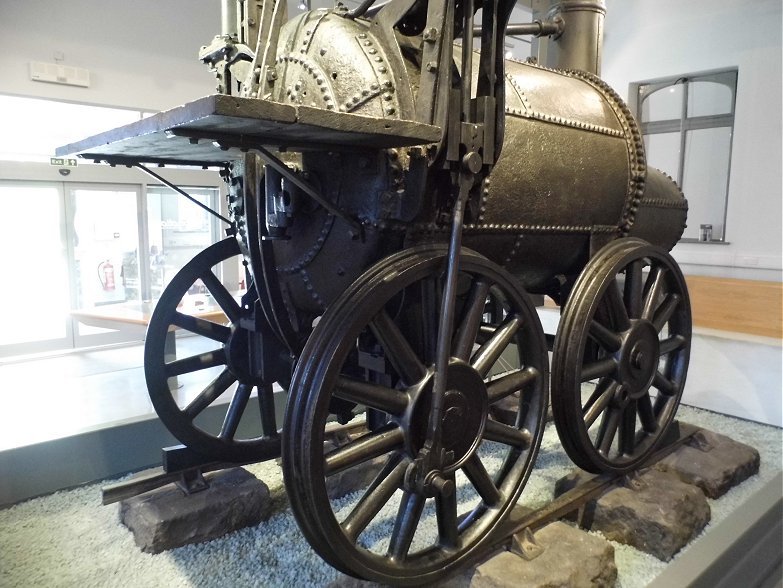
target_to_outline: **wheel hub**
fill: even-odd
[[[440,469],[443,473],[456,470],[471,456],[478,446],[484,431],[488,410],[488,402],[486,386],[479,373],[464,361],[452,359],[446,375],[446,390],[440,423],[441,439],[444,456]],[[430,371],[414,391],[412,407],[405,419],[406,441],[411,455],[416,456],[425,443],[432,405],[432,397],[434,372]]]
[[[625,392],[630,398],[637,399],[646,393],[652,382],[658,366],[659,350],[659,341],[657,332],[652,323],[646,320],[636,320],[625,336],[618,356],[619,375]]]

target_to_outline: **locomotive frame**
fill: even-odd
[[[549,21],[517,27],[518,32],[553,36],[553,68],[504,61],[503,40],[514,0],[400,0],[305,13],[288,23],[281,0],[223,1],[223,30],[199,55],[217,75],[219,93],[59,149],[57,153],[141,168],[165,183],[146,164],[218,166],[229,187],[229,237],[199,254],[178,273],[161,296],[150,323],[145,350],[147,384],[158,415],[177,438],[204,459],[245,462],[281,457],[286,489],[303,534],[324,560],[346,573],[386,583],[421,584],[453,573],[478,553],[514,507],[532,470],[543,432],[550,385],[548,344],[529,293],[550,294],[563,308],[551,362],[552,410],[563,446],[577,465],[589,471],[623,473],[643,465],[661,444],[674,418],[686,378],[691,332],[687,287],[676,263],[667,252],[683,232],[687,204],[673,182],[646,166],[639,130],[623,101],[598,77],[603,0],[554,1]],[[177,310],[182,296],[200,279],[229,319],[225,326],[189,316]],[[170,362],[162,346],[170,328],[180,328],[214,341],[215,350]],[[373,472],[347,516],[329,495],[330,479],[363,467]],[[222,372],[184,407],[169,389],[168,378],[222,365]],[[237,302],[210,268],[241,255],[248,270],[249,291]],[[203,431],[196,417],[236,384],[220,431]],[[260,410],[261,431],[250,439],[237,436],[240,420],[250,410]],[[273,383],[289,390],[284,427],[274,420]],[[337,442],[327,435],[334,420],[363,428]],[[428,537],[421,523],[432,508],[438,529]],[[593,207],[574,206],[573,195],[591,194]]]

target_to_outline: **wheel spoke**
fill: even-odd
[[[652,323],[658,332],[660,332],[671,317],[682,299],[677,293],[671,293],[665,297],[664,301],[655,313]]]
[[[667,396],[673,395],[675,391],[675,387],[674,383],[659,372],[656,371],[654,376],[652,385],[658,389],[659,391]]]
[[[593,319],[590,324],[589,331],[590,336],[609,352],[613,353],[620,349],[622,342],[619,335],[598,322],[597,320]]]
[[[201,279],[217,303],[232,323],[238,323],[241,315],[241,310],[239,305],[230,293],[210,269],[201,276]]]
[[[463,467],[464,472],[486,505],[492,507],[498,504],[502,497],[479,457],[474,453],[466,462]]]
[[[644,302],[644,306],[641,317],[642,319],[651,320],[655,313],[665,280],[666,268],[657,265],[651,272],[648,278],[647,282],[650,286],[645,296]]]
[[[620,294],[619,287],[616,280],[612,280],[607,289],[605,299],[612,317],[617,321],[616,325],[619,332],[626,331],[630,326],[630,320],[622,298]]]
[[[673,396],[669,396],[661,394],[656,397],[653,407],[653,413],[660,426],[660,423],[663,415],[665,418],[665,411],[671,404],[676,403],[676,398]]]
[[[522,324],[521,316],[517,315],[513,315],[508,317],[487,342],[480,347],[473,357],[471,363],[472,367],[478,371],[479,375],[485,377],[492,366],[502,354],[514,337]]]
[[[585,427],[588,430],[609,404],[616,392],[619,385],[613,380],[606,378],[600,382],[583,408]]]
[[[264,436],[269,437],[278,436],[278,431],[276,421],[273,386],[274,385],[265,383],[258,386],[257,391],[260,413],[261,423]]]
[[[469,358],[476,340],[486,304],[486,300],[490,289],[490,284],[484,280],[476,280],[472,285],[465,307],[461,324],[458,329],[453,345],[452,351],[452,355],[460,359],[467,361]]]
[[[618,408],[612,407],[605,412],[600,425],[596,440],[598,451],[605,456],[609,456],[609,451],[616,435],[622,415],[622,410]]]
[[[325,455],[325,472],[327,476],[335,474],[346,469],[402,447],[404,436],[402,429],[393,424],[365,435]]]
[[[674,335],[660,342],[659,350],[659,354],[662,356],[677,350],[681,349],[685,346],[687,342],[686,338],[681,335]]]
[[[632,456],[636,446],[636,440],[635,436],[636,430],[636,424],[637,404],[635,400],[630,400],[622,410],[622,415],[619,426],[618,447],[620,454],[626,456]]]
[[[643,267],[641,260],[634,260],[626,269],[624,291],[624,301],[628,314],[629,318],[636,319],[640,318],[642,313]]]
[[[505,444],[520,449],[526,449],[530,447],[531,441],[531,436],[529,431],[515,428],[493,420],[487,420],[484,435],[485,439]]]
[[[236,381],[236,377],[227,369],[224,369],[200,394],[189,403],[183,411],[190,421],[194,419],[219,397]]]
[[[529,385],[539,381],[540,375],[538,370],[532,367],[528,367],[505,375],[490,382],[487,387],[488,401],[492,404],[518,391],[521,391]]]
[[[586,382],[598,378],[611,375],[616,371],[617,365],[615,360],[613,357],[609,357],[602,360],[583,365],[580,377],[580,382]]]
[[[405,492],[401,501],[394,527],[390,540],[388,552],[388,557],[393,560],[398,561],[404,561],[406,558],[421,516],[425,503],[425,498],[418,494],[410,492]]]
[[[398,327],[385,311],[381,311],[370,323],[370,328],[386,352],[390,361],[399,374],[406,385],[410,386],[421,380],[426,375],[426,369]]]
[[[421,298],[422,344],[422,355],[427,365],[435,362],[437,343],[439,310],[440,306],[437,282],[435,278],[430,278],[422,281],[420,291]]]
[[[200,318],[175,311],[172,324],[188,331],[221,343],[226,343],[230,336],[231,332],[229,327]]]
[[[218,366],[226,364],[225,349],[219,349],[210,352],[206,352],[178,360],[165,364],[164,369],[166,377],[172,377]]]
[[[458,515],[457,510],[458,508],[456,490],[446,494],[441,493],[436,496],[436,515],[438,527],[439,543],[443,546],[449,548],[457,548],[459,544]],[[455,481],[453,473],[449,478],[454,483]]]
[[[248,403],[252,389],[251,385],[244,383],[240,383],[235,391],[227,411],[219,436],[222,439],[233,439]]]
[[[649,395],[645,393],[638,401],[637,406],[640,422],[645,432],[652,434],[658,430],[658,423],[654,415],[651,400]]]
[[[366,491],[359,502],[341,524],[343,530],[348,537],[354,542],[391,498],[395,492],[402,484],[407,466],[407,462],[403,461],[401,455],[397,454],[390,457],[384,467],[378,474]]]
[[[402,415],[407,408],[409,400],[406,394],[398,390],[379,385],[341,376],[338,381],[334,391],[334,395],[345,400],[370,407],[394,415]]]

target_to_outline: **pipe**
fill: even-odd
[[[236,0],[221,0],[221,35],[236,38],[238,34],[237,17],[237,5]]]
[[[556,17],[552,20],[543,21],[537,20],[531,23],[515,24],[509,24],[505,30],[505,35],[525,36],[529,35],[537,37],[545,36],[558,35],[562,33],[563,27],[563,19]],[[481,36],[481,26],[477,26],[473,28],[473,36]]]

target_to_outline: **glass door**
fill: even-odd
[[[3,326],[0,330],[0,357],[45,352],[69,347],[71,343],[70,302],[64,219],[64,201],[62,183],[0,181],[0,255],[2,259],[2,270],[0,280],[0,306],[3,310]]]
[[[72,260],[74,305],[82,319],[74,321],[74,346],[79,347],[143,339],[144,325],[119,320],[114,324],[109,320],[113,315],[123,319],[131,311],[141,312],[142,290],[142,274],[139,254],[143,240],[140,228],[140,188],[132,185],[117,186],[94,184],[87,185],[69,184],[67,190],[69,209],[68,220],[72,230],[69,238]],[[90,312],[96,317],[90,321]]]
[[[146,201],[149,248],[149,281],[150,289],[145,298],[155,300],[159,298],[163,290],[180,269],[195,256],[217,240],[219,232],[215,218],[204,210],[167,187],[148,185],[146,192]],[[184,187],[184,191],[201,203],[216,211],[219,193],[217,188]]]

